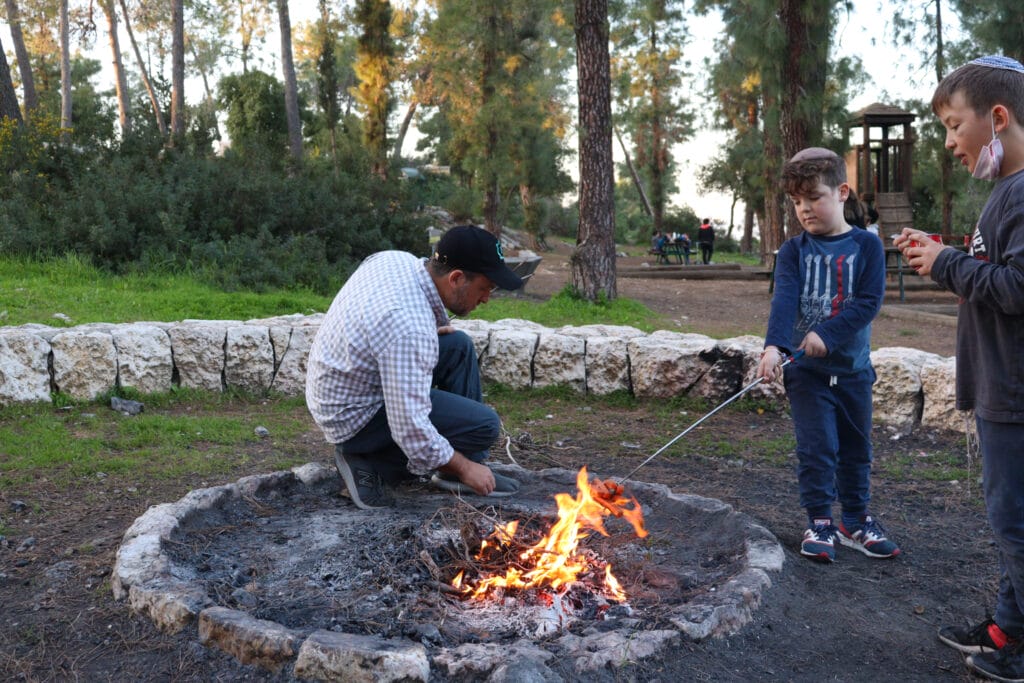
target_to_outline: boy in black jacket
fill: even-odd
[[[979,673],[1001,681],[1024,681],[1024,433],[1024,124],[1024,65],[1001,55],[979,58],[949,74],[933,94],[932,108],[947,130],[945,145],[975,177],[992,180],[996,183],[976,225],[969,254],[933,242],[922,232],[906,228],[894,241],[914,269],[960,296],[956,360],[956,408],[974,410],[983,462],[983,487],[989,522],[1000,552],[1001,572],[997,604],[993,617],[971,628],[945,627],[938,632],[942,642],[970,655],[966,662]]]

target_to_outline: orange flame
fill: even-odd
[[[603,518],[609,514],[626,519],[640,538],[646,537],[640,504],[635,498],[625,496],[622,487],[610,480],[589,482],[586,467],[582,467],[577,476],[578,493],[575,498],[563,492],[555,495],[559,517],[548,533],[519,555],[522,567],[508,567],[503,575],[484,576],[475,586],[464,585],[465,579],[461,572],[451,584],[477,600],[497,588],[525,589],[547,587],[557,590],[575,581],[579,575],[592,567],[591,562],[577,553],[579,543],[588,536],[587,530],[595,531],[605,536],[609,535],[604,526]],[[514,521],[496,527],[489,537],[483,541],[477,557],[482,558],[484,550],[490,547],[507,548],[517,531],[518,521]],[[604,584],[607,595],[616,601],[624,601],[627,597],[612,573],[611,564],[605,566]]]

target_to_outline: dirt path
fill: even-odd
[[[719,338],[748,334],[764,336],[771,300],[767,280],[696,280],[620,277],[617,282],[619,295],[640,301],[650,308],[671,318],[681,331],[698,332]],[[872,348],[907,346],[946,356],[955,355],[955,295],[932,288],[922,289],[918,278],[907,277],[906,302],[900,302],[895,282],[891,283],[883,309],[872,325]],[[526,294],[532,298],[544,299],[563,289],[571,280],[568,259],[571,248],[558,241],[552,251],[542,254],[542,262],[526,287]],[[619,257],[617,264],[618,269],[633,271],[653,262],[652,258],[635,257]],[[702,266],[692,265],[695,273]]]

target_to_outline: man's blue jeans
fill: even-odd
[[[832,517],[833,502],[838,498],[844,512],[863,515],[867,510],[870,498],[870,474],[872,458],[871,430],[872,426],[872,387],[876,375],[871,368],[852,376],[838,377],[833,385],[831,377],[801,368],[798,364],[785,367],[784,381],[795,429],[798,463],[797,467],[800,505],[806,509],[809,519]]]
[[[983,488],[989,522],[999,551],[1001,571],[997,604],[993,618],[1000,627],[1014,638],[1024,636],[1024,456],[1020,448],[1024,440],[1024,424],[992,422],[976,417],[982,460]]]
[[[439,356],[432,380],[430,421],[453,448],[472,460],[482,463],[489,455],[489,448],[500,435],[500,419],[494,410],[482,403],[481,381],[475,349],[471,339],[463,331],[439,335]],[[381,476],[394,480],[411,476],[407,469],[407,457],[393,440],[387,420],[386,407],[382,407],[360,431],[346,442],[338,444],[337,448],[346,455],[362,455],[370,458],[381,467]]]

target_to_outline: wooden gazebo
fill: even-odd
[[[912,125],[916,115],[893,106],[880,103],[874,103],[853,114],[847,123],[848,139],[852,147],[846,157],[848,180],[864,202],[878,211],[880,228],[882,237],[913,225],[911,197],[912,157],[915,136]]]

